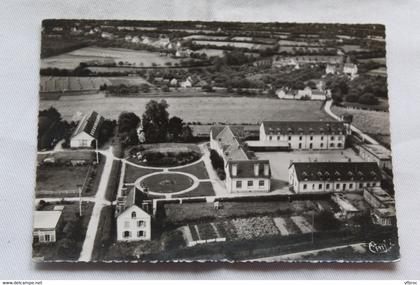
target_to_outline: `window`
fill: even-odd
[[[331,142],[330,147],[334,147],[334,143],[332,143]]]
[[[242,188],[242,181],[236,181],[236,188]]]
[[[127,228],[131,227],[130,226],[130,221],[125,221],[124,223],[124,227]]]
[[[259,180],[259,186],[261,187],[265,186],[265,181],[263,180]]]
[[[322,142],[320,145],[321,149],[324,145]]]
[[[303,189],[306,190],[307,188],[307,184],[303,184]]]
[[[145,221],[144,221],[141,220],[137,222],[137,226],[140,227],[144,227],[145,225]]]
[[[322,188],[322,184],[319,184],[318,187],[319,190],[323,189]]]
[[[299,136],[299,140],[302,140],[302,136]]]
[[[82,147],[86,147],[87,145],[87,140],[81,140],[81,145]]]
[[[254,181],[250,180],[247,182],[248,187],[252,187],[253,186],[253,182]]]
[[[51,240],[50,235],[49,234],[45,234],[44,241],[46,242],[50,242]]]
[[[136,218],[136,212],[133,211],[131,214],[131,216],[133,219]]]
[[[353,188],[353,184],[351,182],[349,185],[349,189],[352,189]]]
[[[313,136],[310,136],[310,140],[313,140]]]
[[[145,236],[145,232],[143,231],[138,231],[137,234],[138,237],[144,237]]]
[[[322,136],[321,135],[320,140],[323,141],[324,137]]]
[[[340,184],[338,182],[336,185],[336,189],[339,189],[340,188]]]
[[[334,135],[333,137],[332,135],[330,140],[333,141],[335,139]]]
[[[272,140],[272,136],[270,134],[269,139],[270,140]]]
[[[288,136],[288,140],[290,141],[291,140],[291,136]]]
[[[315,186],[315,184],[312,184],[312,190],[314,190]]]
[[[277,140],[280,140],[280,136],[277,136]]]
[[[125,238],[129,238],[131,236],[131,232],[129,231],[124,231],[123,236]]]
[[[326,185],[326,189],[329,190],[330,188],[330,184],[328,182]]]
[[[313,144],[311,143],[310,142],[309,148],[312,149],[313,148]]]
[[[359,183],[359,188],[363,188],[363,183]]]
[[[302,147],[302,143],[299,143],[299,149],[303,148]]]
[[[341,147],[342,145],[343,144],[339,143],[338,142],[337,147]]]

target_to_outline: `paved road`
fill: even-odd
[[[352,124],[351,126],[351,130],[354,132],[358,133],[362,139],[363,138],[366,141],[370,142],[372,144],[379,144],[378,142],[371,137],[362,132],[361,130],[357,128]],[[333,100],[328,100],[324,106],[324,109],[328,115],[329,115],[340,122],[340,118],[331,111],[332,101]]]
[[[95,239],[99,223],[100,216],[102,208],[106,205],[110,204],[110,201],[106,200],[105,196],[114,158],[112,154],[112,147],[105,151],[99,151],[104,155],[106,159],[97,192],[94,199],[95,204],[92,213],[87,229],[86,235],[80,256],[78,261],[88,262],[91,260],[94,244]]]

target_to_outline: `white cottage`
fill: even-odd
[[[117,241],[129,241],[151,240],[151,216],[148,212],[149,203],[144,203],[144,194],[139,190],[133,187],[125,198],[125,201],[121,204],[118,205],[116,213],[117,225]]]
[[[105,119],[96,112],[94,110],[89,116],[85,115],[80,121],[77,127],[72,135],[70,139],[70,148],[88,148],[93,147],[93,142],[97,140],[99,136],[101,126],[104,120]]]

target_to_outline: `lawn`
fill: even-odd
[[[353,161],[363,161],[360,157],[356,155],[352,149],[346,149],[344,150],[325,150],[319,151],[313,150],[311,151],[307,150],[287,152],[255,152],[256,156],[260,159],[266,159],[270,161],[270,164],[273,181],[272,182],[272,190],[280,189],[288,186],[288,170],[291,162],[293,161],[297,162],[312,161],[342,161],[344,162],[350,159]]]
[[[115,241],[116,237],[116,226],[114,214],[115,210],[113,206],[104,206],[101,211],[100,218],[94,244],[94,247],[92,255],[92,261],[101,261],[106,254],[106,252],[111,244],[111,243]]]
[[[65,206],[63,211],[61,224],[57,232],[57,241],[52,244],[33,244],[33,257],[51,261],[57,261],[64,260],[69,261],[78,259],[82,248],[87,228],[91,215],[94,204],[89,202],[84,202],[82,205],[82,210],[83,216],[79,218],[79,203],[47,203],[41,210],[53,210],[55,205],[63,205]],[[73,229],[66,233],[66,228]]]
[[[195,176],[199,179],[209,179],[209,178],[204,162],[201,161],[201,162],[185,167],[173,169],[172,171],[170,168],[170,171],[185,172],[191,174]]]
[[[160,173],[162,174],[153,175],[148,177],[141,181],[142,186],[147,188],[150,192],[165,193],[172,193],[181,191],[186,189],[192,186],[194,181],[189,177],[185,175],[176,173]]]
[[[215,193],[212,185],[211,182],[200,182],[198,186],[198,187],[193,190],[186,193],[180,194],[172,195],[172,198],[176,198],[193,197],[213,196],[215,196]]]
[[[161,172],[161,170],[157,169],[149,169],[138,167],[133,166],[129,164],[126,164],[126,166],[124,180],[125,183],[133,183],[139,178],[143,176],[148,174],[157,172]]]
[[[82,196],[93,196],[96,194],[105,162],[105,157],[100,153],[100,161],[98,165],[83,165],[75,166],[59,164],[53,165],[41,165],[37,167],[36,186],[36,198],[45,197],[71,197],[78,196],[78,185],[84,185],[82,192]]]
[[[168,111],[171,116],[177,116],[181,118],[186,122],[201,122],[202,124],[217,123],[222,122],[228,124],[258,124],[264,120],[332,120],[322,109],[322,102],[311,101],[282,100],[271,98],[231,97],[190,97],[174,98],[165,98],[169,106]],[[98,98],[91,98],[87,95],[85,99],[75,100],[40,101],[40,109],[47,109],[52,106],[56,108],[62,115],[65,120],[70,120],[77,111],[88,114],[91,110],[91,106],[95,106],[95,110],[108,119],[117,119],[120,113],[124,111],[133,112],[140,116],[145,111],[145,106],[150,100],[150,98],[118,98],[114,97]]]

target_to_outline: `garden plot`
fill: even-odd
[[[276,226],[280,232],[280,233],[282,236],[286,236],[290,234],[288,230],[286,225],[286,221],[281,217],[275,217],[277,218],[273,218],[273,220]]]
[[[231,220],[232,223],[237,233],[239,239],[246,239],[250,240],[256,238],[267,236],[275,235],[279,234],[279,230],[274,223],[272,218],[267,216],[259,217],[245,218],[235,219]]]
[[[226,241],[226,237],[221,235],[218,229],[215,224],[211,223],[205,223],[203,224],[190,225],[180,228],[187,243],[187,246],[193,246],[199,244],[218,242]]]
[[[314,231],[314,229],[313,227],[304,217],[300,216],[294,216],[290,218],[296,225],[303,234],[310,233]]]

